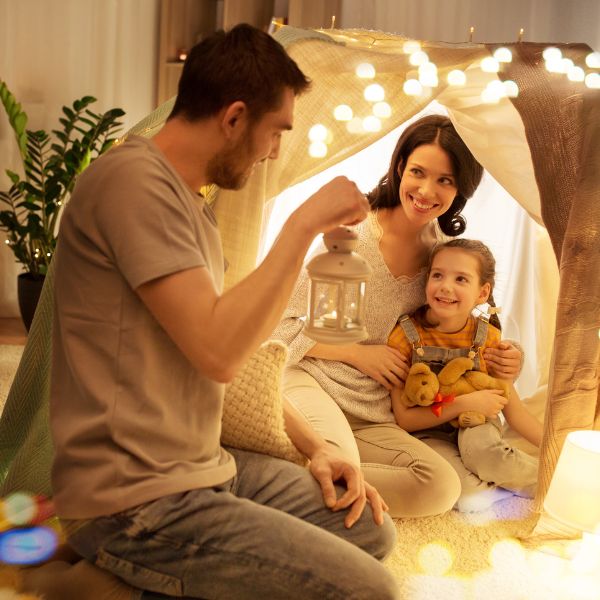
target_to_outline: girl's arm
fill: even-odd
[[[509,425],[526,440],[538,447],[542,444],[543,426],[527,409],[521,400],[512,383],[510,389],[510,397],[509,401],[502,411]]]
[[[431,407],[416,406],[412,407],[406,407],[401,400],[402,388],[396,387],[391,390],[392,407],[397,424],[407,432],[411,432],[434,427],[449,421],[466,411],[475,411],[483,413],[486,417],[493,418],[502,410],[508,401],[502,394],[502,390],[481,390],[456,397],[452,403],[444,404],[439,418],[432,412]]]

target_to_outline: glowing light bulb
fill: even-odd
[[[334,118],[339,121],[350,121],[353,117],[353,112],[351,107],[344,104],[342,104],[335,107],[334,112]]]
[[[349,133],[355,134],[359,134],[364,133],[363,125],[363,121],[360,117],[355,117],[346,123],[346,128]]]
[[[436,87],[438,84],[437,68],[435,64],[430,62],[428,62],[420,65],[418,69],[419,75],[419,81],[423,86],[432,87]]]
[[[417,96],[423,94],[423,89],[422,85],[418,80],[414,79],[407,79],[403,85],[403,90],[406,95],[413,96]]]
[[[482,102],[489,104],[493,104],[498,103],[503,94],[501,95],[499,94],[488,86],[481,92],[481,98]]]
[[[328,133],[327,127],[321,124],[316,124],[311,127],[308,133],[308,137],[311,142],[323,142],[327,139]]]
[[[600,52],[596,51],[594,51],[586,56],[586,65],[591,68],[600,68]]]
[[[386,102],[379,102],[373,105],[373,113],[376,117],[381,118],[389,118],[392,113],[391,106]]]
[[[575,66],[572,60],[568,58],[562,58],[561,63],[561,71],[562,73],[566,73],[568,74],[569,69]]]
[[[493,57],[486,57],[481,60],[480,66],[481,70],[485,72],[494,73],[498,72],[500,67],[498,61]]]
[[[380,131],[382,127],[381,120],[375,116],[371,115],[363,119],[362,125],[365,131],[371,132],[375,132]]]
[[[403,52],[406,54],[413,54],[421,50],[421,46],[419,42],[415,40],[409,40],[403,43]]]
[[[450,85],[455,85],[457,86],[466,84],[466,74],[460,70],[456,69],[450,71],[447,76],[447,80]]]
[[[511,80],[507,80],[502,83],[504,90],[504,95],[510,98],[514,98],[518,97],[519,93],[519,89],[517,83]]]
[[[364,93],[364,97],[367,101],[374,102],[378,102],[383,101],[385,97],[385,93],[384,89],[381,85],[377,84],[371,84],[365,88]]]
[[[355,71],[356,75],[360,78],[367,79],[373,79],[376,73],[375,69],[373,65],[369,63],[362,63],[357,66]]]
[[[576,82],[580,82],[584,81],[585,77],[585,71],[581,67],[577,66],[572,66],[567,72],[567,76],[570,81]]]
[[[428,55],[423,50],[419,50],[414,52],[410,55],[409,61],[412,65],[416,66],[420,65],[429,61]]]
[[[585,84],[588,88],[593,89],[600,89],[600,74],[596,73],[589,73],[585,78]]]
[[[309,147],[309,156],[316,158],[320,158],[326,156],[328,151],[327,145],[322,141],[312,141]]]
[[[7,238],[5,241],[5,244],[10,245],[10,242]]]
[[[545,61],[549,61],[563,58],[562,57],[562,53],[560,49],[555,47],[546,47],[543,52],[542,55]]]
[[[545,61],[545,66],[548,72],[555,73],[563,73],[563,67],[562,58],[558,57],[552,57]]]
[[[493,56],[498,62],[507,63],[512,62],[512,53],[510,49],[505,47],[500,47],[494,51]]]

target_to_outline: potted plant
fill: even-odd
[[[0,79],[0,98],[17,141],[23,168],[23,176],[8,169],[6,173],[12,183],[7,191],[0,191],[0,230],[6,233],[6,243],[14,253],[17,262],[22,264],[24,271],[18,277],[18,291],[19,305],[25,326],[29,328],[48,266],[55,250],[59,216],[72,191],[77,176],[96,158],[110,148],[116,139],[115,135],[122,123],[118,120],[125,112],[119,108],[114,108],[101,114],[91,111],[89,106],[97,100],[93,97],[86,96],[74,101],[71,107],[64,106],[59,121],[62,128],[53,130],[54,139],[44,130],[27,130],[27,116],[4,82]]]

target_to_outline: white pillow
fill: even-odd
[[[221,443],[226,446],[262,453],[287,460],[305,466],[308,461],[295,447],[286,433],[284,425],[281,382],[287,355],[287,346],[279,340],[268,340],[262,344],[241,369],[231,383],[226,386],[222,423]]]

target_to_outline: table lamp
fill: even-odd
[[[544,508],[551,517],[582,532],[595,533],[600,533],[600,431],[581,430],[570,432],[567,436],[558,461],[548,492],[544,501]]]
[[[307,319],[304,332],[309,337],[318,342],[329,344],[343,344],[359,342],[367,338],[367,332],[364,323],[364,311],[366,284],[371,275],[372,270],[368,263],[354,251],[358,240],[358,234],[348,227],[339,227],[323,235],[323,240],[328,251],[316,256],[308,263],[307,268],[310,279],[309,303]]]

